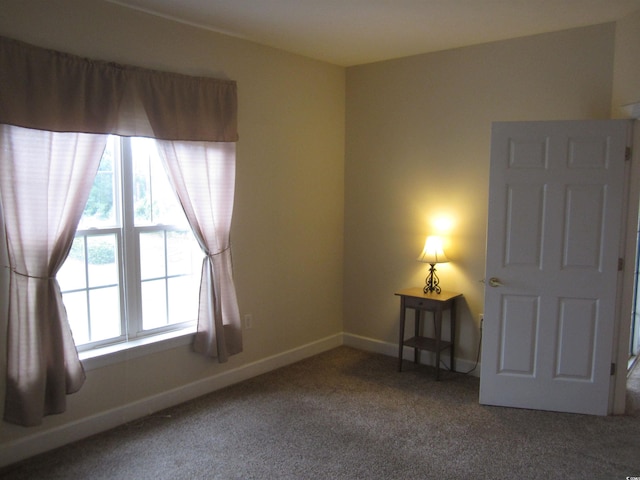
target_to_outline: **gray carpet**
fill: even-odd
[[[630,381],[629,410],[626,416],[598,417],[480,406],[478,402],[478,378],[446,372],[436,384],[431,368],[407,363],[401,374],[396,371],[396,359],[342,347],[244,382],[118,428],[0,470],[0,478],[21,479],[125,479],[129,480],[196,479],[383,479],[620,479],[640,474],[640,380],[635,377]]]

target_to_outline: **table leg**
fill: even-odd
[[[455,347],[455,340],[456,318],[456,302],[454,298],[451,302],[450,313],[450,340],[451,344],[450,349],[450,367],[452,372],[455,372],[455,355],[454,351]]]
[[[405,301],[404,297],[401,297],[400,323],[399,334],[399,342],[398,365],[398,371],[401,372],[402,368],[404,341],[405,317]]]
[[[440,367],[440,350],[441,337],[442,315],[442,308],[438,307],[434,312],[435,318],[435,333],[436,357],[435,361],[436,365],[436,381],[440,380],[439,379]]]
[[[414,334],[416,338],[420,336],[420,333],[421,311],[417,309],[415,310],[414,323]],[[414,350],[414,363],[418,365],[419,361],[420,349],[416,347]]]

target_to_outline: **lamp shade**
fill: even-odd
[[[427,236],[423,250],[417,260],[429,264],[444,263],[449,262],[443,251],[442,246],[442,241],[441,237],[435,236]]]

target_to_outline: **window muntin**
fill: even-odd
[[[123,138],[112,136],[108,142],[69,256],[57,275],[76,345],[80,351],[195,325],[197,318],[201,262],[203,255],[191,231],[178,201],[171,187],[152,139],[138,138]]]

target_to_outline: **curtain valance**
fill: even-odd
[[[148,136],[165,140],[231,142],[238,141],[237,122],[237,84],[233,81],[163,72],[84,58],[38,47],[0,36],[0,123],[28,128],[60,132],[111,133],[126,136]]]

